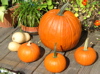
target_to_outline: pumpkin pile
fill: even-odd
[[[69,3],[67,3],[60,8],[62,9],[54,9],[49,11],[43,15],[40,21],[39,28],[39,36],[41,40],[42,43],[47,47],[55,51],[53,48],[55,45],[55,43],[57,43],[56,48],[57,51],[66,51],[71,49],[75,47],[77,44],[79,42],[82,30],[82,28],[79,20],[76,16],[75,18],[75,14],[74,14],[70,11],[66,11],[64,10],[66,6]],[[60,72],[64,70],[66,68],[67,64],[64,56],[59,53],[54,54],[56,53],[55,52],[53,53],[48,54],[44,60],[44,65],[47,70],[54,73]],[[74,53],[75,59],[79,64],[87,66],[88,65],[90,65],[94,63],[97,57],[96,53],[93,48],[89,47],[88,49],[85,45],[85,48],[83,47],[78,48],[75,53],[75,55]]]
[[[12,35],[12,43],[11,41],[8,45],[8,49],[11,51],[18,51],[18,49],[21,44],[22,43],[26,42],[30,40],[30,36],[29,33],[16,32]]]
[[[54,73],[60,72],[64,70],[67,66],[67,61],[65,57],[61,54],[60,53],[56,53],[56,51],[66,51],[71,49],[75,47],[79,41],[81,34],[82,29],[81,26],[80,22],[76,16],[70,11],[64,11],[65,8],[67,4],[66,4],[60,9],[55,9],[51,10],[44,14],[40,21],[39,28],[39,36],[43,44],[49,48],[55,51],[53,52],[55,53],[51,53],[46,56],[44,60],[44,65],[47,70]],[[9,43],[8,48],[12,51],[18,51],[18,57],[24,62],[32,62],[37,60],[38,58],[39,60],[40,53],[40,49],[38,45],[29,41],[30,39],[30,35],[28,35],[28,33],[25,33],[17,32],[12,35],[12,41],[13,42]],[[78,48],[74,54],[75,58],[75,59],[79,64],[84,65],[90,65],[95,62],[97,55],[96,57],[96,53],[93,48],[87,47],[87,41],[86,39],[85,46],[83,47]],[[28,41],[30,42],[27,42]],[[25,42],[27,43],[24,43]],[[24,44],[21,44],[22,43]]]
[[[33,43],[30,41],[29,41],[31,37],[30,37],[29,33],[15,32],[12,36],[12,43],[11,41],[8,45],[8,49],[11,51],[18,51],[18,56],[21,61],[26,62],[31,62],[35,61],[39,58],[40,54],[40,50],[39,46],[34,43]]]

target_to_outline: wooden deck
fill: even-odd
[[[40,40],[38,35],[32,35],[31,33],[32,38],[32,42],[36,43],[36,45],[37,43],[39,47],[40,45],[41,51],[41,55],[40,59],[34,62],[30,63],[25,63],[19,60],[18,55],[17,57],[17,52],[13,52],[9,51],[7,47],[9,42],[13,41],[11,39],[12,34],[17,31],[21,31],[20,30],[19,28],[15,28],[11,27],[13,28],[0,28],[0,67],[8,68],[9,69],[22,72],[22,74],[55,74],[53,73],[52,73],[46,70],[43,64],[44,59],[46,55],[52,52],[49,48],[45,47],[41,42],[39,42]],[[100,33],[98,37],[95,32],[95,35],[94,33],[90,33],[92,34],[89,34],[90,39],[89,42],[91,42],[95,43],[94,47],[93,47],[96,51],[98,53],[98,57],[97,61],[93,64],[89,66],[83,66],[79,64],[75,61],[73,53],[74,53],[75,49],[75,48],[72,50],[65,52],[60,52],[58,53],[64,54],[68,61],[68,66],[63,72],[59,73],[54,73],[57,74],[100,74],[100,57],[99,59],[100,53],[100,41],[97,41],[96,38],[99,37],[100,39]],[[82,36],[79,43],[76,48],[83,45],[84,44],[84,40],[86,39],[87,34],[88,33],[84,32],[83,31]],[[90,44],[89,46],[91,46]]]

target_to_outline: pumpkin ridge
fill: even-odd
[[[80,23],[73,23],[73,20],[77,22],[77,20],[75,20],[75,18],[71,16],[68,15],[68,17],[66,19],[67,19],[67,21],[69,21],[71,23],[69,25],[71,29],[72,32],[71,33],[72,33],[72,36],[71,37],[73,37],[73,38],[71,38],[71,42],[72,42],[71,45],[73,45],[74,43],[73,40],[75,36],[74,35],[75,32],[77,34],[78,31],[77,31],[77,28],[75,27],[75,25]],[[79,28],[78,29],[80,29],[80,35],[81,35],[81,29]],[[73,29],[74,29],[74,32],[73,32]],[[71,46],[71,49],[73,46]],[[80,25],[78,25],[80,27]],[[72,20],[72,19],[74,19]]]
[[[56,16],[57,15],[53,16],[53,19],[51,16],[52,20],[52,24],[48,24],[50,25],[48,30],[48,34],[46,38],[50,38],[48,39],[51,40],[50,36],[51,36],[50,30],[51,32],[52,30],[51,26],[52,27],[54,25],[55,26],[55,24],[54,24],[53,23]],[[53,31],[52,35],[53,34],[55,33],[55,36],[57,34],[56,31]],[[49,40],[47,39],[46,39],[47,41]],[[48,18],[48,20],[47,23],[49,20]],[[50,18],[50,20],[51,20],[51,19]],[[56,26],[57,26],[58,25],[56,25]],[[53,27],[53,29],[54,29],[54,28]],[[55,43],[56,43],[56,42],[55,41]],[[54,45],[54,44],[53,43],[53,45]],[[47,46],[48,46],[48,45],[47,44]]]
[[[63,36],[64,34],[63,33],[66,33],[67,34],[67,29],[64,29],[67,28],[67,25],[64,23],[66,21],[66,19],[65,20],[61,19],[62,20],[62,25],[60,25],[60,26],[62,30],[60,30],[61,32],[60,32],[61,34],[60,35],[61,37],[60,37],[60,41],[61,41],[61,49],[62,49],[62,51],[64,51],[64,49],[63,48],[66,47],[66,45],[64,47],[62,47],[63,44],[65,44],[65,42],[64,41],[66,41],[67,42],[68,40],[65,38],[62,39],[62,37],[65,37]],[[63,26],[62,26],[63,25]]]
[[[57,31],[56,31],[58,35],[60,35],[60,38],[59,38],[59,44],[61,47],[62,50],[64,49],[62,48],[62,43],[64,43],[62,42],[62,32],[61,32],[62,30],[60,30],[60,32],[59,32],[59,28],[61,29],[62,27],[59,23],[61,23],[60,21],[63,19],[61,17],[57,15],[59,19],[58,19],[59,21],[56,23],[57,24],[57,27],[56,28]],[[63,22],[62,22],[63,23]],[[57,23],[58,23],[58,24]]]
[[[40,20],[40,21],[42,20],[43,22],[41,22],[40,22],[39,28],[40,26],[41,28],[41,24],[45,25],[44,26],[44,28],[38,29],[42,31],[42,29],[43,31],[46,25],[48,22],[44,23],[46,24],[43,23],[44,21],[45,22],[46,21],[42,19],[45,19],[48,21],[50,20],[46,18],[49,18],[53,15],[49,16],[45,13]],[[50,11],[47,12],[50,13]],[[52,14],[52,13],[51,12],[51,14]],[[44,16],[44,17],[43,18],[43,16]],[[46,16],[46,17],[45,18],[45,16]]]
[[[70,30],[72,31],[70,35],[71,35],[70,37],[71,39],[70,39],[70,44],[69,44],[70,46],[69,47],[67,47],[68,49],[73,48],[71,46],[72,45],[72,38],[71,37],[72,37],[72,33],[73,31],[72,31],[71,24],[67,23],[67,25],[64,26],[65,27],[66,26],[66,28],[69,26]],[[70,22],[69,18],[68,17],[67,18],[65,17],[65,20],[66,22]],[[66,38],[67,42],[69,41]],[[67,37],[68,39],[69,37]],[[67,25],[69,25],[67,26]]]
[[[38,30],[41,30],[41,31],[39,31],[39,34],[41,34],[40,32],[45,29],[45,27],[47,27],[47,24],[51,16],[48,16],[46,18],[43,18],[43,19],[49,18],[49,19],[47,19],[47,20],[45,24],[43,24],[44,25],[44,28],[42,27],[41,29]],[[48,38],[48,36],[47,35],[45,35],[45,31],[44,31],[45,38],[43,39],[48,40],[46,38]],[[47,33],[49,33],[49,30],[52,28],[49,28],[49,30],[46,30]],[[39,27],[41,27],[41,21]],[[42,20],[43,22],[45,22],[45,20]],[[46,14],[44,16],[45,16]],[[47,32],[48,31],[48,32]]]
[[[63,31],[64,26],[61,26],[60,24],[60,28],[63,29],[59,31],[61,31],[60,34],[61,32],[60,36],[61,35],[60,39],[61,47],[60,45],[62,52],[64,50],[62,46],[63,45],[63,41],[62,37],[63,37],[62,31]],[[62,25],[64,25],[64,22],[62,22]],[[62,18],[61,19],[62,21]]]
[[[57,15],[58,17],[57,21],[58,20],[60,20],[56,23],[57,25],[56,30],[57,34],[60,36],[59,39],[59,44],[60,46],[59,49],[60,47],[63,52],[64,50],[62,46],[64,43],[63,41],[65,40],[63,39],[62,38],[64,34],[63,35],[64,31],[63,29],[65,28],[64,22],[62,16]],[[60,31],[58,30],[61,29]],[[62,22],[61,23],[61,21],[62,21]],[[59,24],[57,24],[57,23],[58,23]],[[62,27],[62,25],[63,25],[63,26]],[[65,32],[66,32],[66,31],[65,30]],[[63,33],[62,34],[62,32],[63,32]]]
[[[74,26],[74,25],[71,21],[69,17],[67,17],[67,21],[70,23],[68,23],[70,27],[71,35],[70,37],[71,39],[70,50],[73,46],[71,45],[75,44],[73,42],[74,39],[73,38],[73,30],[72,26]],[[71,17],[71,19],[72,19],[72,18]],[[74,31],[75,31],[75,30],[74,29]]]
[[[59,60],[59,59],[56,60],[60,63],[61,63]],[[60,69],[63,67],[59,66]]]

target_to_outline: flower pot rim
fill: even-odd
[[[32,33],[37,33],[38,32],[38,28],[40,27],[36,26],[38,27],[28,27],[24,25],[21,24],[21,29],[24,31]]]

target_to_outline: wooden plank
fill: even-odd
[[[39,67],[31,74],[54,74],[46,70],[44,66],[44,62],[42,62],[40,66],[39,64]]]
[[[17,65],[20,61],[17,55],[17,52],[10,52],[7,56],[0,61],[0,66],[5,68],[12,69]]]
[[[20,61],[17,55],[17,52],[11,52],[8,48],[9,41],[10,43],[12,41],[11,38],[13,32],[11,32],[10,35],[8,35],[6,39],[2,41],[4,42],[0,43],[0,50],[3,52],[0,52],[0,67],[4,67],[9,69],[13,69]],[[15,30],[14,31],[14,32],[17,31],[15,32],[19,31],[19,28]]]
[[[17,31],[15,30],[20,28],[15,28],[11,27],[9,28],[2,28],[0,31],[0,43],[10,35],[15,31]]]
[[[0,43],[0,48],[1,52],[0,53],[0,60],[2,60],[6,55],[10,53],[9,49],[8,51],[8,45],[10,41],[11,43],[12,39],[11,38],[12,34],[11,32],[10,36],[9,34],[6,39],[2,41],[4,42]],[[19,29],[15,30],[18,31],[19,31]]]
[[[100,74],[100,58],[99,61],[97,61],[93,67],[90,72],[90,74]]]
[[[2,60],[10,51],[8,49],[8,43],[11,41],[11,37],[9,37],[6,39],[1,43],[0,44],[0,60]]]
[[[90,74],[90,70],[92,69],[93,65],[89,65],[91,66],[81,66],[80,70],[79,70],[78,74]]]
[[[98,59],[97,60],[94,64],[90,72],[90,74],[100,74],[100,57],[99,59],[100,53],[100,41],[94,48],[96,51],[98,55]]]

